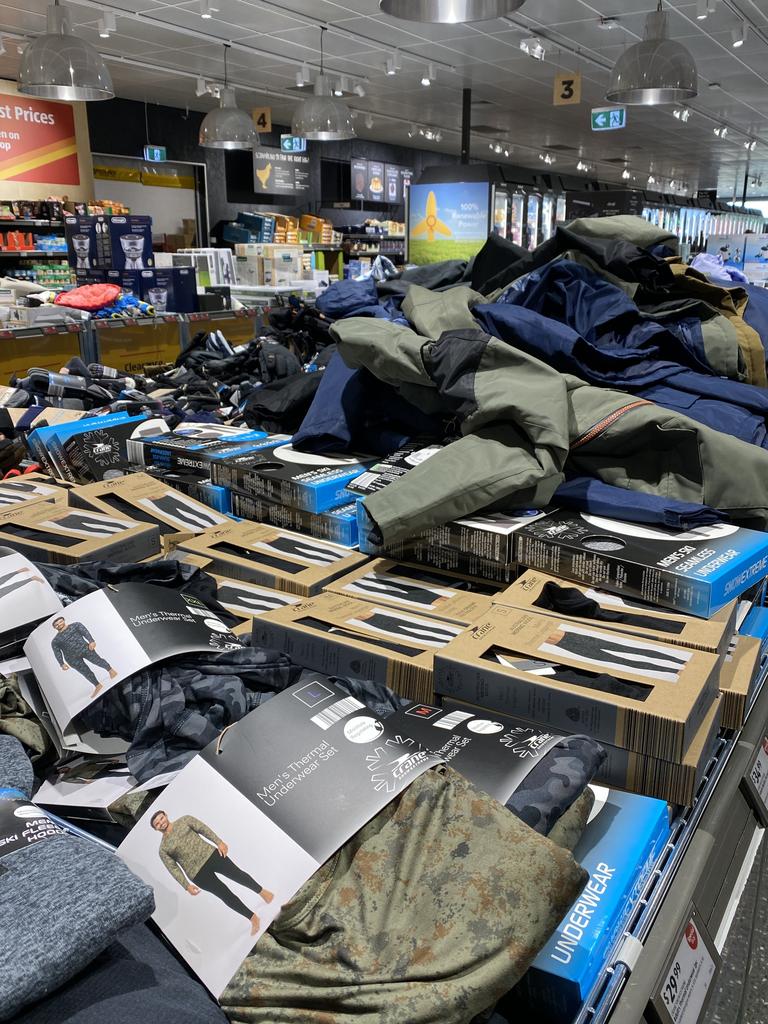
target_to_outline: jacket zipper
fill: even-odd
[[[636,408],[649,404],[654,404],[646,400],[641,399],[628,404],[617,409],[597,423],[571,443],[570,448],[572,450],[581,446],[593,440],[601,434],[626,413]]]

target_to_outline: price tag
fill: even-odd
[[[768,737],[764,736],[759,743],[755,757],[750,767],[742,780],[742,786],[762,826],[768,828]]]
[[[692,905],[674,954],[663,972],[661,981],[651,1002],[657,1019],[665,1024],[696,1024],[701,1019],[704,1008],[711,994],[714,980],[720,967],[720,958],[696,908]]]

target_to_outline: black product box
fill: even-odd
[[[322,513],[313,513],[290,507],[266,498],[242,494],[236,491],[231,491],[231,508],[232,514],[241,518],[259,522],[264,522],[281,528],[308,534],[313,537],[352,547],[357,545],[358,536],[356,506],[355,502],[334,508]]]
[[[135,270],[108,270],[105,276],[107,283],[115,284],[122,288],[124,292],[134,295],[137,298],[141,298],[141,285],[140,272]]]
[[[109,425],[100,423],[101,418],[97,417],[79,424],[83,429],[62,439],[61,444],[62,456],[61,469],[65,478],[74,483],[89,483],[103,480],[116,470],[121,472],[128,465],[127,446],[136,435],[146,431],[151,435],[165,429],[167,425],[160,419],[149,420],[144,416],[137,416]],[[86,430],[89,423],[93,426]]]
[[[107,216],[68,216],[65,220],[65,234],[70,266],[82,271],[105,270],[112,268],[112,245]]]
[[[446,446],[444,443],[414,440],[378,461],[358,477],[352,480],[348,486],[351,491],[364,496],[374,493],[394,482]]]
[[[458,548],[434,543],[415,538],[394,543],[382,548],[370,546],[363,543],[363,536],[359,533],[359,544],[361,552],[373,556],[387,557],[393,560],[409,562],[447,571],[457,572],[502,584],[512,584],[519,574],[518,562],[498,562],[463,551]]]
[[[706,618],[768,575],[768,534],[721,523],[687,531],[677,531],[565,511],[557,511],[524,527],[517,534],[517,553],[520,564],[558,576],[690,614]]]
[[[106,272],[102,270],[78,270],[75,271],[76,285],[79,287],[94,284],[103,284],[106,280]]]
[[[138,271],[155,266],[152,243],[152,218],[148,216],[131,215],[129,216],[114,216],[107,218],[112,250],[112,268],[119,270],[134,270]]]
[[[127,452],[129,462],[135,466],[152,467],[192,474],[207,478],[211,475],[214,458],[220,458],[224,465],[229,458],[245,457],[250,453],[275,444],[281,444],[290,439],[290,435],[275,435],[271,438],[263,432],[224,428],[228,433],[209,437],[192,434],[173,432],[161,436],[140,438],[129,442]]]
[[[196,312],[198,307],[197,297],[196,270],[190,266],[181,268],[157,268],[140,272],[140,298],[153,306],[158,315],[166,312],[179,313]]]

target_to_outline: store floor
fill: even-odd
[[[764,838],[754,863],[723,951],[723,966],[717,981],[717,987],[701,1024],[766,1024],[768,1020],[768,978],[765,967],[768,957],[768,841]]]

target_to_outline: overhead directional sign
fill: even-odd
[[[579,104],[581,101],[582,85],[582,76],[580,72],[564,72],[556,75],[554,82],[553,101],[554,105],[564,105]]]
[[[627,123],[627,112],[626,107],[608,107],[606,108],[594,108],[591,112],[591,126],[593,131],[605,131],[621,129],[625,128]]]
[[[285,152],[305,152],[307,147],[307,142],[306,138],[286,134],[282,134],[280,138],[281,140],[281,150]]]

